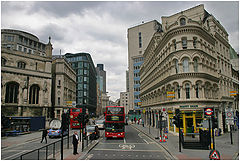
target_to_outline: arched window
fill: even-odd
[[[198,72],[198,63],[197,59],[194,59],[194,72]]]
[[[190,99],[190,85],[188,84],[185,85],[186,95],[186,99]]]
[[[1,66],[5,66],[7,61],[5,58],[1,58]]]
[[[181,18],[180,21],[180,26],[186,25],[186,19],[185,18]]]
[[[199,85],[197,83],[195,88],[196,94],[196,98],[199,98]]]
[[[188,38],[184,37],[182,39],[182,47],[183,49],[187,49],[187,39]]]
[[[26,65],[26,63],[21,61],[19,63],[18,61],[18,66],[16,67],[23,69],[25,69]]]
[[[188,58],[184,58],[183,61],[183,72],[186,72],[184,73],[189,72],[189,62]]]
[[[39,93],[40,89],[38,85],[32,85],[30,88],[29,103],[30,104],[39,104]]]
[[[176,73],[179,73],[179,69],[178,60],[176,58],[175,63],[175,67]]]
[[[178,97],[179,100],[181,95],[180,94],[180,89],[181,91],[179,84],[177,87]]]
[[[18,103],[18,94],[19,84],[15,82],[9,82],[11,83],[7,83],[6,86],[5,101],[5,103]]]

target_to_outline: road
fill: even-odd
[[[42,144],[41,142],[40,144],[42,132],[37,132],[29,135],[21,136],[6,138],[13,143],[16,142],[15,146],[14,144],[10,146],[1,148],[1,159],[4,160],[12,160],[18,157],[22,154],[26,153],[35,149],[43,147],[47,145],[44,140]],[[25,155],[26,159],[36,159],[38,154],[37,155],[37,150],[36,152],[29,154],[31,155]],[[40,159],[44,159],[46,150],[46,148],[44,148],[39,151],[40,155]],[[51,139],[50,140],[48,136],[47,139],[48,144],[50,144],[59,140],[61,139],[59,138],[55,138]],[[60,142],[56,144],[55,145],[55,150],[59,150],[60,148]],[[51,149],[48,153],[48,154],[52,154],[53,145],[51,146],[47,147],[50,149]],[[67,145],[67,139],[64,139],[64,145]],[[72,132],[74,131],[70,130],[70,134],[74,133]],[[70,147],[71,145],[71,139],[70,141]],[[25,159],[24,156],[23,159]],[[28,139],[26,138],[29,137]]]
[[[90,151],[86,156],[81,159],[84,160],[168,160],[170,159],[161,146],[153,140],[136,129],[130,125],[127,125],[125,130],[126,134],[125,138],[123,139],[107,139],[103,137],[99,140],[99,144]]]

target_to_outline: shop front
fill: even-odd
[[[180,119],[180,127],[184,134],[185,135],[187,135],[189,133],[199,133],[199,129],[202,128],[202,123],[204,118],[203,111],[201,110],[195,110],[197,109],[192,110],[188,109],[190,110],[181,110]],[[168,111],[169,121],[168,119],[169,131],[171,131],[177,133],[179,132],[179,129],[173,124],[174,118],[173,120],[174,115],[175,115],[173,111]]]

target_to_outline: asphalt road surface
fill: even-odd
[[[104,137],[100,139],[99,144],[90,151],[86,156],[81,159],[86,160],[169,160],[168,156],[164,150],[160,145],[150,138],[136,129],[130,125],[125,126],[125,138],[123,139],[107,139]]]

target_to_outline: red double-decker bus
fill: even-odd
[[[120,106],[108,106],[106,107],[105,118],[105,137],[110,138],[108,137],[115,138],[124,138],[125,136],[125,116],[124,107]]]
[[[80,127],[80,125],[78,121],[77,116],[80,115],[78,114],[83,112],[83,108],[70,108],[70,128],[75,129],[79,129]],[[86,115],[88,115],[88,109],[86,109]]]

